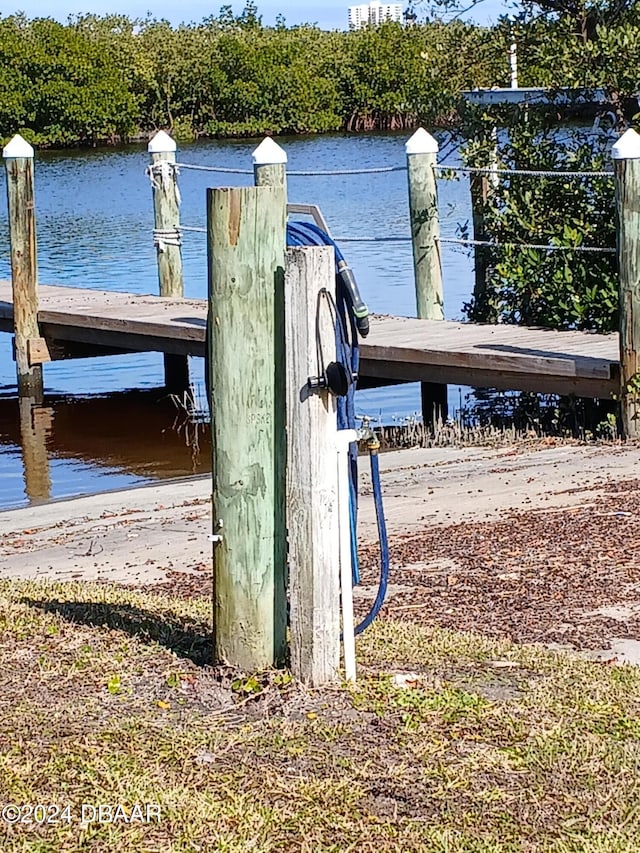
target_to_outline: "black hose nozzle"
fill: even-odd
[[[345,261],[338,262],[338,271],[337,275],[347,294],[350,302],[358,331],[363,338],[367,336],[369,332],[369,311],[367,306],[362,299],[360,295],[358,286],[352,271]]]

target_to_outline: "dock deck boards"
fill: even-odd
[[[619,391],[619,346],[617,334],[603,335],[581,332],[561,332],[504,325],[485,325],[385,316],[373,316],[370,335],[361,345],[361,376],[372,381],[426,381],[508,389],[577,394],[582,396],[607,397]],[[40,285],[39,290],[39,318],[43,335],[58,344],[81,344],[87,351],[83,354],[113,351],[154,351],[202,356],[204,351],[207,302],[202,299],[179,299],[70,287]],[[12,331],[11,282],[0,281],[0,331]]]

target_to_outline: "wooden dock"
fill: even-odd
[[[374,315],[369,336],[361,346],[361,381],[366,385],[419,381],[555,393],[604,398],[620,393],[618,334],[603,335],[580,332],[559,332],[504,325],[482,325]],[[93,356],[127,352],[156,351],[169,354],[204,356],[207,303],[205,299],[183,299],[57,286],[39,286],[39,322],[53,359]],[[11,332],[13,311],[10,281],[0,281],[0,331]]]

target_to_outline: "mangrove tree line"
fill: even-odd
[[[182,138],[407,128],[422,122],[432,125],[452,119],[461,89],[505,83],[507,71],[505,56],[508,34],[500,27],[493,30],[455,21],[448,24],[433,20],[409,28],[393,23],[355,32],[323,31],[312,24],[287,28],[283,20],[273,27],[264,27],[255,5],[248,3],[242,14],[234,16],[230,7],[223,7],[218,16],[175,28],[165,21],[148,18],[141,21],[118,15],[73,17],[65,25],[48,18],[29,19],[20,14],[0,18],[0,134],[5,138],[19,130],[39,145],[93,144],[98,141],[127,140],[164,126]]]
[[[282,19],[273,27],[263,26],[257,7],[250,1],[239,16],[228,7],[199,23],[174,27],[160,19],[138,20],[119,15],[71,17],[65,25],[48,18],[29,19],[21,14],[0,17],[0,135],[5,138],[19,130],[39,145],[93,144],[99,141],[126,141],[163,126],[180,138],[399,129],[453,122],[457,118],[461,89],[508,84],[508,50],[515,25],[504,20],[492,28],[474,26],[456,19],[446,24],[434,17],[410,27],[394,23],[352,32],[324,31],[313,25],[287,27]],[[584,40],[570,15],[532,15],[520,17],[515,26],[520,56],[520,85],[606,85],[624,94],[634,91],[640,48],[637,4],[629,4],[615,20],[593,26],[590,38]]]

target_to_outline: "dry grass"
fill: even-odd
[[[356,687],[306,691],[283,673],[262,673],[253,678],[203,665],[211,651],[208,600],[186,601],[105,586],[1,582],[0,587],[0,631],[3,665],[0,674],[0,797],[3,803],[70,805],[71,822],[45,826],[15,824],[4,828],[3,851],[126,853],[208,851],[398,851],[595,853],[637,851],[640,832],[638,788],[640,748],[640,671],[626,667],[610,667],[472,635],[381,621],[358,642],[361,677]],[[81,803],[159,804],[161,820],[149,823],[79,823]],[[390,673],[411,670],[417,674],[409,689],[394,688]]]

